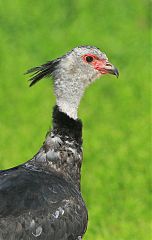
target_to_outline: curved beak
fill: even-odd
[[[100,59],[102,60],[95,61],[94,64],[94,68],[99,71],[100,71],[101,74],[112,74],[116,76],[118,79],[119,74],[118,69],[106,59]]]
[[[107,73],[115,75],[118,79],[119,76],[119,73],[117,68],[109,62],[107,62],[104,68]]]

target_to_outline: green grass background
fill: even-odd
[[[71,0],[48,0],[40,1],[28,0],[22,1],[18,0],[0,1],[0,168],[5,169],[24,162],[32,157],[39,148],[51,123],[51,113],[55,100],[53,93],[51,81],[47,79],[42,81],[33,88],[29,89],[27,79],[23,74],[27,69],[55,58],[65,53],[72,48],[78,45],[95,45],[105,52],[113,64],[119,69],[120,75],[118,80],[112,76],[105,76],[87,89],[79,110],[79,115],[83,121],[84,127],[83,133],[84,145],[84,159],[82,171],[82,190],[89,212],[89,224],[85,239],[90,240],[150,240],[150,230],[149,225],[150,217],[149,184],[150,180],[149,161],[150,144],[149,121],[150,94],[149,75],[150,62],[149,57],[149,31],[150,25],[148,17],[150,13],[148,1],[140,0],[113,1]]]

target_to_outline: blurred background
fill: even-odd
[[[84,239],[91,240],[150,240],[150,234],[149,223],[150,219],[149,186],[150,179],[149,164],[150,140],[149,126],[150,90],[149,80],[150,59],[149,34],[150,22],[149,18],[150,12],[147,0],[128,0],[124,1],[118,0],[113,1],[89,0],[48,0],[40,1],[28,0],[24,1],[16,0],[8,0],[0,2],[0,136],[0,168],[5,169],[24,162],[29,159],[37,152],[43,141],[46,133],[51,124],[51,116],[52,108],[55,103],[51,80],[49,79],[44,80],[32,88],[28,87],[27,77],[22,74],[30,68],[60,56],[78,45],[95,45],[105,52],[112,63],[119,69],[120,75],[119,79],[109,75],[97,80],[87,91],[81,103],[78,116],[83,120],[84,158],[82,173],[82,190],[89,212],[89,226]]]

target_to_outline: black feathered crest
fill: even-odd
[[[58,59],[50,61],[49,61],[46,63],[40,66],[29,69],[26,73],[27,74],[32,74],[32,77],[28,80],[31,81],[30,86],[30,87],[32,86],[39,81],[44,78],[47,77],[52,74],[52,73],[56,68],[58,65],[60,61],[60,58],[58,58]]]

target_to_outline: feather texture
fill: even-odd
[[[88,216],[86,207],[82,197],[80,188],[81,168],[83,158],[82,145],[82,124],[77,116],[77,112],[80,101],[87,86],[102,75],[103,65],[106,72],[118,76],[118,71],[108,60],[105,54],[95,47],[86,46],[77,47],[63,56],[36,67],[30,69],[25,73],[31,74],[30,83],[30,87],[42,79],[49,76],[53,76],[54,89],[56,97],[56,105],[53,112],[53,129],[49,131],[43,144],[38,152],[32,159],[21,165],[8,170],[0,171],[0,240],[34,240],[37,236],[39,240],[81,240],[87,228]],[[95,56],[93,62],[86,62],[86,56],[91,56]]]
[[[80,240],[86,231],[88,218],[87,211],[80,190],[80,172],[82,160],[82,124],[80,120],[74,120],[70,118],[64,113],[60,112],[58,107],[56,106],[53,112],[53,129],[49,131],[43,144],[38,153],[29,161],[24,164],[8,170],[0,171],[0,240],[22,240],[33,240],[37,237],[41,240],[69,240]]]
[[[48,61],[48,62],[37,67],[32,68],[27,71],[26,74],[32,74],[32,77],[28,80],[31,81],[30,86],[30,87],[34,85],[36,83],[42,79],[46,77],[51,76],[51,75],[58,65],[60,61],[60,58],[58,58],[58,59],[50,61]]]

